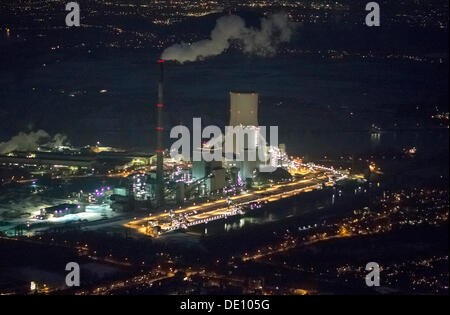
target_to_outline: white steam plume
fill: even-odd
[[[261,19],[261,28],[257,29],[246,27],[243,19],[235,15],[224,16],[218,19],[215,27],[212,31],[209,39],[202,40],[191,44],[187,43],[176,44],[165,49],[160,58],[167,60],[173,60],[182,63],[189,61],[195,61],[206,57],[219,55],[229,48],[232,41],[236,41],[241,45],[242,49],[245,53],[263,56],[271,55],[275,54],[279,44],[290,40],[296,27],[296,23],[291,22],[286,14],[282,13],[278,13]]]
[[[45,144],[47,146],[54,149],[68,144],[67,137],[66,135],[57,133],[53,137],[49,142]]]
[[[4,142],[0,142],[0,154],[5,154],[14,151],[35,151],[39,146],[43,144],[51,148],[55,148],[62,145],[66,142],[67,138],[66,136],[61,134],[57,134],[52,138],[46,131],[42,130],[38,130],[34,132],[32,131],[28,133],[24,132],[20,132],[16,135],[12,137],[9,141]]]

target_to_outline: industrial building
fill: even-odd
[[[200,194],[204,195],[220,191],[225,188],[227,183],[225,179],[226,175],[226,170],[222,166],[222,161],[213,161],[209,162],[203,161],[194,161],[192,165],[192,178],[195,182],[199,184]]]
[[[230,92],[230,114],[229,127],[242,127],[243,137],[244,142],[243,147],[243,152],[239,151],[238,144],[239,140],[237,134],[229,135],[233,140],[233,154],[236,159],[231,160],[225,159],[226,168],[238,168],[238,178],[244,182],[250,182],[254,177],[259,166],[263,162],[258,160],[258,150],[266,150],[266,144],[264,139],[261,139],[259,132],[258,111],[259,95],[254,92]]]
[[[80,170],[90,170],[93,168],[107,167],[120,170],[139,165],[149,165],[156,160],[155,157],[145,153],[125,152],[110,152],[102,151],[98,153],[94,151],[88,153],[81,151],[71,151],[70,153],[58,152],[11,152],[6,155],[0,155],[0,165],[8,166],[11,165],[17,165],[29,167],[49,167],[70,168]]]
[[[229,125],[237,130],[227,129],[234,133],[228,137],[232,139],[232,152],[225,142],[227,134],[219,139],[211,139],[200,148],[194,148],[202,153],[215,147],[222,147],[222,161],[192,161],[188,171],[176,163],[170,166],[166,163],[165,155],[168,155],[163,139],[164,128],[163,115],[166,105],[164,101],[164,60],[158,60],[159,77],[157,85],[156,124],[156,161],[151,164],[157,166],[148,172],[149,176],[141,177],[138,184],[134,177],[135,199],[150,199],[154,201],[153,205],[161,210],[168,201],[172,200],[181,205],[187,199],[215,194],[219,195],[230,189],[236,191],[242,187],[248,187],[256,177],[259,167],[267,162],[259,160],[259,150],[266,154],[271,151],[267,144],[265,139],[261,137],[258,118],[259,94],[253,91],[230,91],[229,96],[229,110],[230,114]],[[277,147],[274,151],[279,151]],[[232,159],[228,154],[231,153]]]
[[[253,92],[230,92],[230,117],[229,126],[258,126],[258,105],[259,97],[257,93]]]
[[[54,216],[52,217],[57,218],[72,214],[80,213],[85,211],[85,207],[83,205],[79,204],[70,204],[64,203],[66,204],[55,205],[57,206],[48,207],[40,209],[40,214],[36,216],[36,219],[41,220],[47,219],[50,216]]]

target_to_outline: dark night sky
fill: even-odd
[[[218,57],[199,62],[182,65],[168,63],[166,77],[167,128],[180,122],[191,126],[192,117],[201,117],[205,124],[225,125],[227,118],[228,91],[234,89],[251,89],[260,93],[260,124],[280,124],[281,141],[294,142],[297,136],[319,131],[333,133],[367,130],[373,122],[387,129],[396,124],[403,128],[410,128],[436,107],[448,112],[448,44],[445,39],[449,31],[432,28],[414,28],[403,25],[389,24],[378,30],[360,26],[351,26],[337,19],[331,19],[327,23],[319,25],[302,23],[291,43],[284,45],[278,55],[268,58],[246,56],[234,48]],[[65,30],[49,31],[49,36],[35,37],[42,31],[30,29],[26,42],[1,37],[0,115],[0,141],[6,140],[21,130],[43,129],[51,133],[66,133],[73,144],[80,145],[100,141],[104,144],[151,150],[154,137],[154,105],[156,101],[156,67],[154,61],[162,50],[149,45],[140,49],[116,48],[90,48],[103,37],[125,42],[126,38],[94,30]],[[131,28],[141,28],[162,37],[182,37],[192,33],[205,39],[220,13],[201,18],[189,19],[172,27],[147,29],[147,25],[117,18],[116,23]],[[387,60],[386,56],[392,53],[398,55],[411,55],[437,59],[442,55],[444,64],[404,60]],[[328,49],[350,52],[351,56],[338,61],[321,57]],[[257,25],[260,13],[242,12],[248,23]],[[58,41],[69,47],[74,43],[86,43],[86,46],[50,50]],[[368,60],[357,56],[366,54],[370,49],[377,57]],[[391,6],[386,12],[387,17],[394,15],[399,6]],[[287,55],[286,49],[314,52]],[[300,146],[294,150],[307,150]],[[419,105],[421,112],[414,111]],[[321,146],[331,145],[324,142]]]

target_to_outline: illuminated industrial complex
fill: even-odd
[[[255,92],[229,92],[229,126],[242,128],[245,134],[242,152],[238,146],[238,134],[231,134],[232,144],[230,159],[224,153],[219,160],[207,161],[203,159],[195,161],[187,160],[171,153],[164,141],[164,112],[168,110],[164,101],[164,59],[157,62],[159,73],[156,108],[156,147],[154,155],[130,152],[97,144],[81,148],[65,147],[41,148],[36,151],[26,153],[15,151],[0,157],[2,165],[20,165],[31,171],[32,177],[8,180],[31,183],[39,190],[39,175],[48,174],[54,178],[119,178],[119,184],[107,185],[97,185],[96,189],[73,192],[59,203],[44,204],[31,212],[29,216],[17,218],[2,229],[10,234],[31,234],[59,223],[99,221],[104,223],[102,219],[115,219],[108,223],[113,226],[119,224],[155,238],[163,233],[210,221],[234,216],[259,207],[266,203],[331,185],[348,176],[331,168],[308,163],[304,164],[300,158],[289,157],[284,144],[269,145],[259,131],[258,111],[259,95]],[[224,137],[210,138],[193,151],[209,151],[218,147],[226,151]],[[268,166],[273,167],[270,172],[260,170]],[[137,217],[141,219],[126,220]]]
[[[243,152],[238,152],[236,134],[231,135],[233,156],[239,158],[227,159],[224,154],[221,161],[185,161],[164,163],[164,168],[168,169],[169,164],[173,164],[170,172],[157,171],[163,169],[159,163],[163,164],[162,131],[163,85],[163,60],[158,60],[161,72],[158,84],[158,94],[157,115],[158,119],[157,136],[158,150],[156,182],[154,194],[156,206],[155,211],[148,217],[126,223],[125,226],[154,237],[164,233],[198,224],[206,223],[212,220],[223,219],[257,208],[266,203],[316,189],[320,189],[325,185],[332,186],[338,180],[346,178],[347,176],[330,168],[317,166],[311,163],[305,165],[298,159],[288,158],[284,145],[276,146],[268,146],[264,138],[260,136],[258,120],[258,94],[254,92],[230,92],[230,127],[240,127],[247,132],[248,137],[244,138]],[[218,147],[222,149],[225,145],[223,138],[218,137],[203,143],[199,151],[213,150]],[[250,160],[251,150],[263,150],[268,157],[266,161]],[[271,172],[259,172],[259,166],[269,163],[274,167]],[[168,186],[174,190],[158,188],[163,180]],[[253,146],[249,144],[254,137]],[[302,174],[301,178],[294,175]],[[169,206],[160,207],[165,204]]]
[[[97,1],[32,0],[0,2],[1,87],[0,134],[0,295],[149,295],[146,305],[160,305],[171,311],[266,310],[279,314],[281,305],[298,308],[298,299],[281,300],[269,295],[437,295],[449,295],[449,183],[448,0],[389,1],[365,3],[356,0],[278,1],[119,0]]]

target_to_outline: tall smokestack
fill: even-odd
[[[163,115],[164,101],[163,97],[164,63],[163,59],[158,60],[160,74],[158,82],[158,92],[157,115],[157,124],[156,128],[157,140],[156,154],[157,154],[156,187],[156,203],[157,207],[162,207],[164,204],[164,195],[163,162],[163,154],[164,150],[163,135]]]

